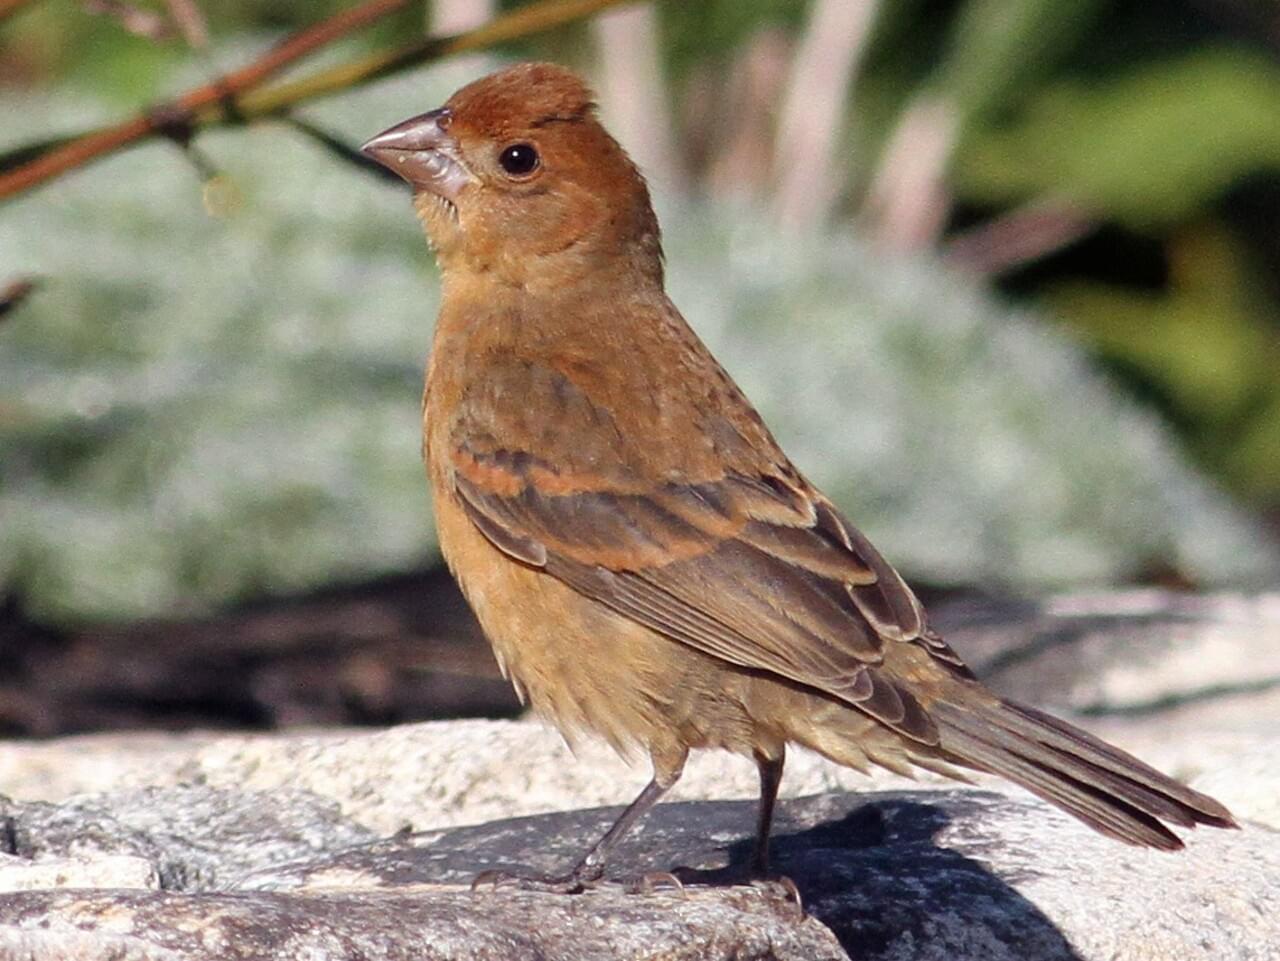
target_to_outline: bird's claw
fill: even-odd
[[[564,876],[521,875],[501,870],[491,869],[478,873],[471,882],[470,890],[474,893],[486,888],[494,892],[506,886],[520,890],[565,894],[577,894],[608,884],[618,884],[626,894],[650,895],[662,888],[670,888],[684,898],[687,894],[684,884],[671,872],[650,872],[634,878],[611,881],[582,872],[576,871]]]
[[[509,881],[514,877],[506,872],[495,870],[486,870],[477,874],[471,881],[470,888],[471,893],[477,893],[482,887],[489,886],[495,891],[504,883]]]
[[[685,885],[674,873],[665,871],[647,873],[623,883],[627,893],[632,894],[650,895],[659,889],[665,887],[671,889],[683,899],[687,899],[688,895]]]
[[[798,887],[792,879],[784,875],[780,875],[776,877],[755,879],[751,882],[752,886],[765,891],[776,896],[778,893],[777,889],[781,889],[781,897],[795,907],[797,914],[797,920],[803,920],[806,916],[801,894]]]
[[[503,887],[512,887],[522,890],[567,894],[580,893],[599,882],[574,872],[560,877],[541,875],[520,875],[500,870],[493,869],[480,872],[472,881],[470,888],[474,894],[486,886],[494,892]]]

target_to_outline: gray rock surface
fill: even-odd
[[[1181,779],[1211,790],[1241,815],[1280,827],[1280,765],[1272,746],[1280,742],[1280,595],[1183,595],[1154,590],[1064,596],[1038,601],[991,600],[938,606],[934,617],[953,644],[997,690],[1066,715]],[[60,800],[76,794],[197,783],[256,791],[303,790],[334,801],[358,824],[385,835],[407,826],[436,828],[578,807],[626,803],[643,785],[647,772],[629,767],[601,745],[582,744],[573,755],[554,732],[530,722],[456,721],[402,726],[383,731],[299,731],[276,735],[215,736],[207,733],[85,736],[38,742],[0,742],[0,793],[26,800]],[[754,798],[757,778],[752,764],[725,754],[695,754],[674,799]],[[792,753],[782,789],[790,797],[840,789],[901,788],[911,783],[882,771],[869,779],[802,752]],[[945,783],[922,772],[921,783]]]
[[[801,922],[781,889],[737,884],[730,867],[746,857],[753,813],[754,766],[726,755],[696,755],[670,803],[660,806],[618,853],[615,879],[685,865],[686,897],[667,889],[630,895],[617,883],[575,898],[509,889],[471,894],[465,884],[485,867],[561,871],[602,831],[616,805],[630,801],[648,774],[588,743],[573,756],[555,734],[535,723],[471,721],[410,725],[383,731],[299,731],[267,736],[164,735],[84,737],[0,745],[0,790],[18,800],[0,802],[0,961],[90,958],[160,959],[639,958],[1070,959],[1074,961],[1266,961],[1280,954],[1280,604],[1276,597],[1190,596],[1135,592],[1022,603],[1000,601],[942,609],[949,638],[1004,692],[1053,708],[1225,801],[1248,824],[1241,832],[1198,830],[1176,856],[1135,850],[1100,837],[1025,794],[988,778],[962,789],[925,774],[915,783],[887,774],[866,778],[799,751],[788,760],[774,865],[798,884],[811,917]]]
[[[986,599],[963,601],[941,606],[934,619],[987,683],[1007,695],[1094,716],[1166,717],[1186,708],[1202,722],[1252,727],[1266,716],[1251,709],[1264,701],[1280,719],[1280,594],[1244,595],[1231,594],[1195,595],[1153,589],[1068,595],[1036,601]]]
[[[608,885],[579,897],[504,889],[469,892],[467,883],[483,868],[541,872],[562,870],[617,812],[616,808],[577,811],[345,844],[297,859],[265,864],[253,838],[235,824],[243,801],[234,791],[192,788],[152,793],[153,833],[137,830],[121,835],[122,851],[149,846],[160,869],[148,889],[89,885],[0,895],[0,959],[122,957],[171,961],[217,957],[255,959],[530,958],[849,958],[882,961],[1061,959],[1271,958],[1280,944],[1280,837],[1262,828],[1196,832],[1178,856],[1134,850],[1103,839],[1038,803],[973,789],[821,795],[784,802],[776,831],[775,868],[796,882],[809,914],[803,919],[781,886],[734,883],[749,851],[753,807],[748,802],[688,802],[663,805],[618,852]],[[81,845],[66,826],[68,806],[12,803],[3,816],[18,827],[19,856],[34,850],[65,858]],[[293,797],[259,797],[259,824],[289,824],[304,837],[330,831],[341,840],[359,832],[330,805],[313,805],[300,817]],[[676,866],[687,887],[628,894],[627,880]],[[191,804],[213,815],[207,826],[184,835],[163,826],[166,817],[178,823]]]
[[[462,891],[325,892],[305,897],[277,895],[208,895],[197,900],[169,894],[64,892],[16,896],[0,904],[0,959],[57,958],[66,961],[95,961],[108,957],[140,961],[178,961],[231,958],[241,961],[395,961],[564,959],[568,961],[639,958],[678,961],[837,961],[846,957],[834,935],[817,920],[796,921],[791,903],[753,891],[740,889],[728,892],[699,891],[686,898],[635,898],[616,892],[589,895],[585,900],[525,895],[483,900]]]
[[[82,795],[58,804],[0,800],[0,825],[4,825],[4,852],[29,862],[31,871],[39,871],[50,861],[90,864],[113,860],[121,871],[140,861],[150,866],[147,885],[169,890],[211,891],[227,886],[226,877],[376,839],[376,834],[341,817],[336,804],[302,791],[260,792],[210,789],[202,786],[132,789],[105,795]],[[7,876],[20,881],[18,865],[10,865],[7,871],[0,869],[0,891]],[[82,882],[74,877],[54,886],[71,886]],[[135,886],[117,878],[112,884]]]

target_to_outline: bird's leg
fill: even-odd
[[[675,778],[665,783],[655,775],[637,797],[623,812],[600,840],[591,847],[571,873],[570,877],[582,883],[589,883],[599,880],[603,875],[608,853],[639,819],[644,816],[675,782]]]
[[[769,757],[757,751],[755,755],[761,787],[756,838],[751,865],[751,875],[758,879],[768,879],[769,843],[777,796],[782,777],[785,760],[785,745],[776,757]],[[794,905],[799,919],[803,919],[805,915],[801,895],[797,886],[790,878],[783,876],[774,879],[760,881],[766,886],[778,885],[783,897]]]
[[[686,752],[682,752],[677,764],[663,764],[655,756],[653,777],[641,792],[627,807],[608,830],[586,853],[569,874],[558,877],[523,877],[500,871],[484,871],[472,881],[472,890],[489,883],[495,887],[510,884],[526,889],[570,893],[580,892],[598,882],[603,876],[608,854],[626,834],[661,798],[678,780],[682,773]]]
[[[757,877],[767,877],[769,856],[769,841],[777,796],[782,777],[785,760],[785,748],[775,757],[769,757],[757,751],[755,757],[760,779],[760,798],[758,812],[757,830],[751,865],[752,874]]]

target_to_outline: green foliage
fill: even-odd
[[[935,73],[935,85],[952,99],[967,116],[982,116],[1015,104],[1029,87],[1051,73],[1094,22],[1101,0],[970,0],[960,6],[952,24],[947,49]]]
[[[695,63],[726,62],[757,31],[767,26],[796,28],[803,24],[808,5],[800,0],[700,0],[696,3],[674,2],[657,3],[660,19],[662,48],[676,76],[681,78]]]
[[[1068,255],[1023,285],[1067,322],[1114,371],[1173,417],[1190,450],[1234,490],[1262,506],[1280,503],[1280,335],[1276,248],[1263,224],[1280,216],[1276,202],[1244,213],[1239,188],[1251,183],[1264,200],[1280,179],[1280,71],[1272,52],[1181,4],[1121,8],[1088,0],[1048,6],[1039,0],[967,0],[952,5],[937,68],[908,80],[893,73],[896,63],[912,61],[908,39],[889,33],[894,49],[878,51],[860,94],[860,115],[872,140],[883,138],[911,88],[927,87],[943,94],[960,110],[962,135],[952,158],[949,186],[964,209],[994,215],[1025,203],[1051,199],[1072,203],[1088,218],[1160,244],[1170,267],[1170,282],[1159,288],[1129,287],[1123,255],[1107,264]],[[1264,10],[1239,10],[1239,15],[1265,17]],[[1211,245],[1194,240],[1208,233],[1219,239]]]
[[[1084,277],[1049,280],[1041,290],[1046,302],[1112,366],[1157,400],[1175,418],[1192,451],[1235,489],[1261,504],[1280,501],[1280,342],[1275,289],[1264,267],[1219,212],[1230,189],[1249,180],[1280,175],[1280,68],[1270,59],[1232,47],[1207,46],[1153,60],[1140,60],[1092,78],[1057,79],[1041,87],[1001,122],[974,125],[954,159],[954,185],[966,202],[1008,207],[1048,195],[1073,202],[1088,214],[1148,236],[1163,236],[1171,277],[1162,289],[1133,289]]]
[[[1226,187],[1257,171],[1280,172],[1280,71],[1273,62],[1228,49],[1212,49],[1165,61],[1142,63],[1120,75],[1092,81],[1063,81],[1047,86],[1008,122],[976,133],[956,157],[955,182],[966,198],[986,204],[1011,203],[1048,194],[1064,196],[1086,208],[1140,229],[1165,226],[1185,218],[1219,197]]]
[[[225,217],[207,215],[194,171],[171,146],[150,145],[113,158],[9,205],[0,217],[0,260],[8,273],[42,275],[41,290],[0,328],[0,589],[18,592],[45,618],[125,617],[200,610],[225,601],[402,569],[429,559],[434,546],[418,449],[420,381],[437,295],[427,252],[403,192],[361,175],[283,125],[206,135],[199,145],[224,171],[223,195],[240,196]],[[754,212],[683,208],[665,217],[673,295],[767,415],[786,446],[907,572],[935,581],[1045,587],[1125,579],[1155,563],[1171,564],[1208,583],[1258,579],[1275,571],[1275,559],[1253,530],[1180,460],[1159,422],[1120,399],[1064,340],[988,300],[930,260],[887,261],[847,235],[782,242],[762,231]],[[326,104],[308,116],[353,141],[445,98],[437,74],[401,78]],[[11,96],[0,102],[14,142],[91,119],[101,105]]]
[[[1232,485],[1261,500],[1280,500],[1280,364],[1280,340],[1256,323],[1255,282],[1236,245],[1220,231],[1203,228],[1180,238],[1174,245],[1174,269],[1168,291],[1136,293],[1079,282],[1062,282],[1049,288],[1049,302],[1096,351],[1135,376],[1190,433],[1194,450],[1204,462],[1218,465]]]

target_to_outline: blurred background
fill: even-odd
[[[1274,0],[1175,0],[1157,5],[1101,0],[724,0],[614,4],[281,0],[0,0],[0,184],[22,174],[54,141],[148,111],[259,59],[283,38],[356,8],[377,11],[270,82],[287,85],[432,36],[454,35],[524,9],[569,11],[554,29],[516,29],[503,40],[257,116],[228,94],[227,111],[193,131],[179,116],[153,135],[0,200],[0,735],[23,736],[130,727],[261,727],[515,713],[519,709],[438,560],[419,452],[419,396],[437,300],[437,275],[402,187],[360,164],[350,149],[386,126],[440,104],[457,86],[513,59],[551,58],[584,71],[598,92],[603,117],[650,178],[664,225],[672,296],[760,408],[791,455],[932,601],[1146,585],[1186,590],[1274,587],[1280,570],[1280,8]]]

